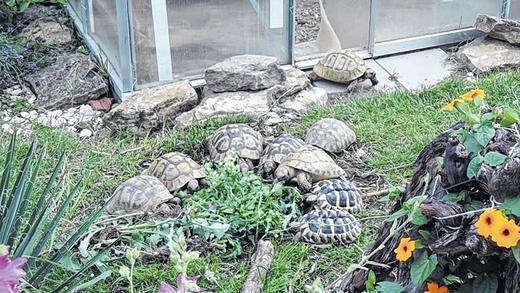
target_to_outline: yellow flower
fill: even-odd
[[[461,99],[455,99],[453,100],[449,103],[443,107],[443,109],[449,111],[453,111],[453,109],[458,105],[456,104],[462,103],[465,101]]]
[[[497,226],[500,222],[504,222],[506,219],[501,211],[493,209],[489,210],[485,210],[479,217],[479,218],[475,224],[478,234],[484,237],[488,237],[492,235],[496,230]]]
[[[428,290],[423,293],[449,293],[448,288],[444,286],[440,287],[439,286],[437,283],[433,282],[428,282],[427,287]]]
[[[394,251],[396,254],[396,259],[400,261],[401,262],[403,262],[407,260],[412,256],[412,252],[415,250],[416,242],[412,240],[408,237],[404,238],[402,238],[399,245]]]
[[[496,228],[491,236],[492,240],[496,242],[499,247],[509,248],[513,247],[517,245],[518,241],[520,241],[520,226],[516,225],[514,220],[506,220],[497,224]]]
[[[479,98],[484,99],[486,96],[485,91],[480,89],[476,89],[471,91],[470,91],[460,96],[461,99],[467,101],[472,101],[477,97],[481,97]]]

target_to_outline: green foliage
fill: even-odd
[[[58,227],[79,188],[79,184],[76,184],[64,199],[60,199],[60,194],[64,192],[65,186],[59,186],[58,179],[64,160],[64,154],[61,154],[51,175],[48,179],[42,192],[38,196],[34,192],[34,188],[38,181],[38,175],[45,152],[38,148],[40,154],[35,158],[37,150],[36,143],[33,141],[24,157],[20,170],[16,172],[14,168],[14,160],[16,156],[16,135],[12,135],[0,183],[0,243],[9,246],[13,257],[27,257],[29,260],[27,265],[29,270],[28,276],[29,283],[36,288],[51,270],[52,266],[63,258],[84,233],[104,208],[106,204],[92,214],[61,246],[58,250],[54,251],[48,256],[43,254],[44,250]],[[57,288],[64,288],[73,281],[68,280]],[[44,262],[39,262],[39,258],[49,258]],[[49,217],[51,211],[55,211],[53,218]],[[91,265],[91,263],[87,263],[80,271]],[[60,205],[59,200],[63,200]],[[95,258],[100,258],[98,254]]]
[[[497,291],[498,285],[498,280],[496,275],[494,274],[479,274],[476,278],[473,283],[473,292],[476,293],[494,293]]]
[[[443,284],[447,285],[456,284],[461,284],[463,282],[461,278],[457,276],[453,275],[446,275],[442,280]]]
[[[63,4],[67,3],[67,0],[6,0],[5,5],[11,10],[15,12],[22,12],[24,11],[31,5],[39,3],[46,3]]]
[[[512,248],[512,252],[518,264],[519,263],[520,265],[520,244],[518,245],[517,246]]]
[[[384,282],[379,282],[376,288],[378,293],[400,293],[405,291],[405,288],[404,288],[399,284],[392,282],[386,281],[382,281]]]
[[[263,183],[263,179],[252,172],[241,172],[235,163],[236,158],[230,158],[222,165],[207,169],[208,177],[211,186],[183,199],[183,204],[191,208],[189,224],[194,232],[208,239],[215,240],[217,245],[223,246],[229,244],[233,247],[230,256],[240,255],[241,251],[241,240],[248,240],[253,243],[261,236],[276,231],[284,230],[290,221],[300,214],[298,204],[301,200],[301,196],[297,189],[284,186],[280,184],[268,185]]]
[[[518,197],[512,197],[506,198],[506,200],[500,205],[500,209],[509,215],[514,215],[518,217],[520,217],[520,197],[516,196]]]
[[[319,277],[315,279],[315,281],[311,284],[313,285],[305,285],[305,292],[310,293],[325,293],[326,291],[322,282],[320,278]]]
[[[413,263],[411,267],[411,278],[413,283],[418,286],[424,283],[432,273],[435,269],[438,263],[437,257],[438,256],[434,254],[428,257],[427,252],[423,252]]]

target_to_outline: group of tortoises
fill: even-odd
[[[360,225],[351,213],[360,211],[362,207],[361,192],[352,183],[342,178],[345,174],[344,170],[338,166],[327,152],[334,153],[340,152],[356,141],[355,133],[342,122],[331,118],[326,118],[317,122],[308,130],[304,141],[289,134],[283,134],[275,138],[264,149],[264,139],[261,134],[246,124],[230,124],[221,127],[205,140],[210,160],[218,164],[223,162],[231,151],[238,155],[238,163],[242,171],[257,170],[261,175],[283,183],[295,182],[303,190],[307,192],[306,201],[315,205],[313,209],[291,225],[296,237],[312,243],[348,243],[355,240],[361,233]],[[160,157],[138,176],[132,178],[120,185],[116,190],[108,208],[109,214],[121,210],[128,212],[151,212],[168,209],[168,203],[178,204],[180,200],[171,194],[182,189],[191,194],[208,185],[204,169],[196,162],[186,155],[178,152],[171,152]]]

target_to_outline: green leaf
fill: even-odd
[[[518,217],[520,217],[520,197],[518,196],[516,197],[512,197],[506,198],[506,200],[500,206],[500,208],[505,214],[510,215],[514,215]]]
[[[480,155],[478,155],[472,159],[469,164],[467,168],[467,177],[470,179],[476,177],[480,168],[484,161],[484,157]]]
[[[517,246],[512,248],[512,251],[515,258],[518,264],[519,263],[520,265],[520,244],[518,245]]]
[[[473,293],[495,293],[498,287],[498,283],[497,276],[494,274],[489,275],[485,274],[479,274],[474,281],[473,286]]]
[[[366,289],[370,291],[373,291],[375,288],[376,277],[374,272],[372,271],[370,271],[368,275],[367,281],[365,285]]]
[[[465,120],[471,125],[475,125],[480,123],[480,117],[478,115],[471,113],[469,113],[465,115]]]
[[[424,283],[435,269],[438,263],[437,255],[433,254],[429,258],[427,252],[423,252],[418,259],[414,261],[411,267],[411,274],[412,282],[417,286],[418,286]]]
[[[508,157],[504,155],[497,152],[489,152],[485,155],[484,160],[484,162],[489,165],[494,167],[495,166],[501,165],[505,160]]]
[[[464,145],[467,151],[474,155],[475,155],[479,154],[483,147],[480,144],[475,138],[473,135],[467,135],[464,141],[463,140],[463,145]]]
[[[417,226],[421,226],[427,224],[429,219],[424,216],[419,208],[417,208],[413,210],[411,214],[411,223]]]
[[[386,281],[382,281],[384,282],[379,282],[376,288],[379,291],[377,292],[386,293],[399,293],[404,292],[405,288],[403,287],[399,284],[392,282]]]
[[[464,192],[456,193],[451,193],[444,195],[443,199],[444,201],[455,202],[455,203],[458,202],[465,200],[466,196],[466,192],[462,191]]]
[[[507,109],[504,109],[502,120],[500,122],[500,126],[505,127],[511,126],[512,125],[518,122],[520,118],[519,112],[520,111],[509,108],[505,108]]]
[[[496,114],[493,110],[493,112],[486,113],[482,115],[480,119],[481,123],[485,125],[490,125],[491,127],[496,118]]]
[[[427,239],[431,237],[431,233],[429,231],[425,230],[418,230],[418,233],[425,239]]]
[[[484,208],[484,203],[481,201],[475,200],[473,200],[463,206],[466,211],[478,210]]]
[[[463,282],[461,278],[457,276],[451,274],[446,276],[442,279],[443,284],[445,285],[458,284],[462,284]]]
[[[401,209],[390,215],[386,221],[389,222],[393,221],[409,214],[410,212],[410,211],[402,209]]]
[[[415,247],[416,249],[420,249],[424,248],[424,246],[420,241],[416,240],[415,243]]]
[[[475,138],[481,146],[486,147],[493,138],[495,135],[495,130],[492,126],[480,125],[479,127],[475,127],[474,132],[475,130],[474,136]]]

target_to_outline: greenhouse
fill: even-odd
[[[110,73],[119,94],[181,79],[198,80],[205,68],[227,57],[242,54],[256,54],[274,56],[283,64],[294,64],[301,68],[309,68],[327,51],[340,48],[352,48],[367,58],[456,43],[474,38],[479,35],[472,27],[476,16],[482,14],[515,18],[520,17],[520,0],[435,0],[422,1],[410,0],[329,0],[323,1],[322,12],[326,14],[327,21],[322,18],[318,40],[297,43],[295,39],[298,28],[294,21],[295,0],[230,0],[208,1],[169,0],[143,1],[121,0],[112,1],[86,0],[74,0],[69,3],[78,28],[84,35],[89,45],[99,58],[109,63]]]

